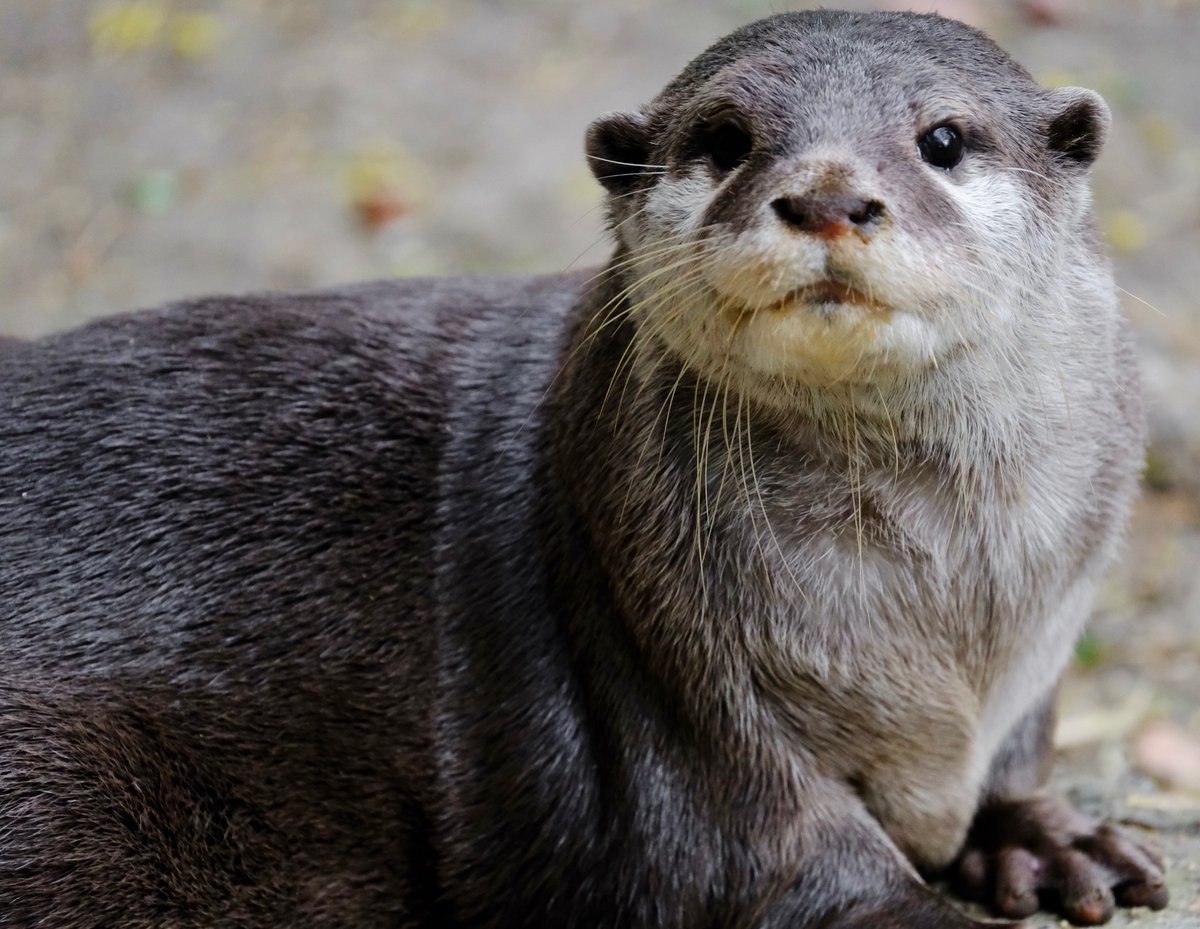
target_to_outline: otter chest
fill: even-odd
[[[937,867],[959,847],[993,757],[1014,726],[1041,701],[1060,675],[1089,607],[1093,583],[1093,547],[1082,541],[1081,501],[1063,489],[1016,501],[978,494],[971,501],[920,475],[899,481],[894,474],[864,474],[860,485],[842,499],[842,518],[828,495],[803,532],[793,535],[786,579],[777,578],[778,587],[805,584],[777,618],[773,647],[761,649],[757,659],[783,705],[789,706],[806,743],[828,745],[824,755],[843,767],[835,773],[859,785],[869,809],[912,860]]]

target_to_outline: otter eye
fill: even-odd
[[[721,122],[703,129],[700,134],[698,140],[700,151],[710,159],[715,167],[722,173],[729,173],[747,159],[753,147],[753,140],[749,133],[734,119],[726,119]]]
[[[961,133],[951,125],[943,124],[929,130],[918,139],[918,145],[922,158],[932,166],[946,170],[954,168],[962,159],[964,151],[964,143]]]

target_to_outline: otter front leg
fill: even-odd
[[[1097,823],[1074,810],[1065,800],[1039,792],[1049,772],[1054,718],[1053,693],[1021,723],[995,759],[985,796],[952,872],[968,895],[990,904],[1005,916],[1021,918],[1031,915],[1044,900],[1076,924],[1091,925],[1108,922],[1116,905],[1162,908],[1168,903],[1161,858],[1129,833],[1111,825]]]
[[[755,924],[755,929],[793,929],[798,926],[807,929],[1020,929],[1018,923],[976,920],[961,911],[940,894],[919,882],[914,876],[900,879],[885,886],[864,891],[858,899],[832,908],[817,917],[809,916],[807,906],[799,913],[791,900],[780,901],[763,921]],[[806,882],[797,888],[796,895],[804,903]]]
[[[819,929],[1021,929],[1021,924],[997,920],[979,921],[964,914],[934,891],[913,882],[903,886],[892,888],[889,894],[871,902],[856,904],[818,923]]]
[[[843,808],[841,816],[830,817],[828,808],[816,814],[824,824],[810,823],[809,838],[815,846],[808,860],[753,919],[733,923],[760,929],[986,929],[1018,929],[1017,923],[977,920],[962,912],[949,898],[927,886],[889,837],[864,808],[851,801],[857,808]]]

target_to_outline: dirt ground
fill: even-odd
[[[580,145],[586,123],[603,111],[637,106],[714,37],[756,16],[805,5],[761,0],[215,0],[0,0],[0,332],[33,336],[103,314],[201,293],[303,287],[396,274],[553,271],[605,261],[608,244]],[[1047,84],[1083,84],[1103,92],[1115,113],[1112,137],[1096,169],[1096,207],[1141,344],[1153,433],[1146,485],[1127,549],[1105,592],[1063,690],[1060,783],[1082,805],[1149,831],[1170,860],[1174,903],[1166,913],[1120,915],[1117,925],[1200,928],[1200,102],[1200,0],[1025,0],[925,3],[912,7],[939,10],[985,27]]]

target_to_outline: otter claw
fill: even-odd
[[[1045,901],[1076,925],[1096,925],[1109,921],[1116,906],[1145,906],[1160,910],[1169,902],[1161,858],[1126,831],[1108,824],[1096,825],[1063,802],[1045,797],[993,803],[979,812],[963,850],[953,868],[953,875],[967,896],[991,904],[1002,915],[1013,918],[1027,918]]]

